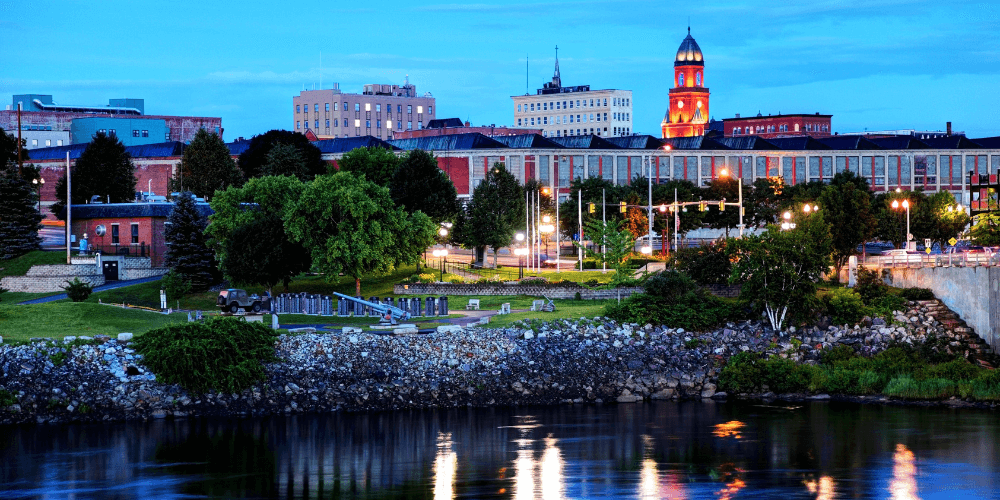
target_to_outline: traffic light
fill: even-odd
[[[627,211],[627,205],[625,201],[621,201],[623,202],[620,202],[620,212],[622,213],[626,213]]]
[[[706,204],[705,202],[701,202],[700,204],[699,202],[699,211],[703,211],[702,212],[706,211]]]
[[[724,201],[720,201],[719,204],[719,209],[720,211],[724,211],[725,209],[725,203]]]
[[[595,204],[593,203],[588,203],[588,213],[592,214],[595,213]]]

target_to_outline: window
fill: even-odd
[[[433,106],[428,106],[428,114],[433,114]]]
[[[535,104],[533,103],[531,103],[530,106],[530,111],[534,111]]]
[[[376,128],[380,130],[381,128],[381,121],[382,120],[378,119],[376,121]]]
[[[412,130],[412,121],[408,121],[406,130]]]
[[[401,105],[397,105],[397,113],[400,114],[402,113],[402,107]]]
[[[349,109],[349,103],[346,101],[344,101],[343,104],[343,109],[344,111],[348,111]]]
[[[337,111],[338,109],[338,104],[339,103],[335,102],[333,104],[333,111]]]
[[[301,112],[300,109],[300,105],[296,105],[296,113],[300,113]]]
[[[521,104],[518,104],[517,107],[517,112],[521,112]]]
[[[360,103],[355,103],[355,112],[360,112]]]
[[[110,129],[108,135],[111,137],[116,137],[116,130],[112,129]]]
[[[593,107],[594,105],[594,99],[590,99],[590,106]]]
[[[574,106],[574,103],[571,99],[569,102],[569,107],[571,110]]]
[[[131,244],[139,244],[139,223],[131,223]]]
[[[318,119],[314,121],[314,127],[315,129],[319,129],[319,121]]]
[[[522,126],[522,120],[520,118],[517,120],[517,124],[519,127]]]
[[[597,113],[596,117],[597,119],[596,121],[600,122],[601,120],[601,113]]]
[[[376,112],[379,113],[381,112],[381,104],[376,104]]]
[[[407,114],[412,114],[412,105],[408,105],[407,108]]]
[[[402,121],[397,121],[397,130],[402,130]]]
[[[366,128],[371,128],[371,122],[370,120],[366,120]]]
[[[314,104],[314,112],[318,113],[319,109],[318,103]]]
[[[326,120],[325,121],[325,126],[326,128],[330,128],[330,120],[328,119]]]
[[[140,131],[138,130],[132,130],[132,136],[135,137],[139,137],[140,135]]]
[[[62,146],[63,144],[63,140],[59,139],[61,140],[57,140],[57,146]]]
[[[296,128],[297,130],[301,129],[300,124],[300,122],[298,121],[296,121]]]
[[[339,120],[335,118],[334,121],[334,128],[339,127]]]
[[[417,113],[419,114],[423,114],[423,106],[417,106]]]
[[[548,117],[543,117],[543,122],[544,124],[548,124]]]
[[[147,130],[142,130],[141,132],[141,136],[144,137],[149,137],[149,131]]]
[[[532,117],[531,119],[530,117],[530,125],[534,125],[534,120],[536,120]]]
[[[119,224],[111,224],[111,240],[112,244],[116,245],[120,243]]]
[[[48,138],[45,142],[46,147],[47,147],[51,146],[51,140],[48,140]]]

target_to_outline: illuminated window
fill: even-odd
[[[140,131],[136,129],[137,130],[132,130],[132,136],[135,137],[139,137]]]
[[[365,103],[365,110],[366,112],[371,111],[371,104],[369,103]]]

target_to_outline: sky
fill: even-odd
[[[705,84],[711,90],[710,115],[717,119],[758,114],[831,113],[835,132],[896,129],[944,130],[947,121],[970,137],[1000,136],[1000,1],[900,0],[777,2],[771,1],[679,2],[666,0],[509,2],[481,0],[477,3],[300,1],[296,2],[102,1],[0,0],[0,97],[5,109],[14,93],[52,94],[57,104],[106,105],[109,98],[144,98],[146,114],[221,117],[226,141],[293,126],[292,99],[302,89],[331,88],[336,81],[344,92],[360,93],[364,84],[410,82],[436,98],[438,118],[457,117],[475,124],[512,125],[514,109],[510,96],[533,92],[551,79],[557,44],[563,85],[633,90],[634,132],[658,135],[667,104],[675,54],[689,27],[705,56]]]

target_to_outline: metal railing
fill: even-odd
[[[981,267],[1000,266],[1000,252],[995,253],[985,252],[957,252],[959,253],[927,254],[884,255],[869,256],[862,262],[867,266],[881,269],[890,268],[956,267]]]
[[[107,255],[139,257],[149,257],[151,253],[151,247],[143,241],[137,244],[108,244],[102,245],[88,244],[87,249],[79,251],[80,255],[95,255],[98,251],[103,255]]]

